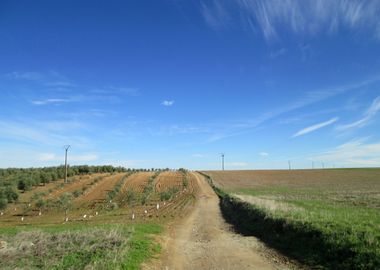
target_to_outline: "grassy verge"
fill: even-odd
[[[355,200],[343,200],[336,194],[325,194],[315,190],[305,191],[282,188],[270,188],[258,190],[243,190],[239,192],[255,196],[256,203],[252,204],[241,200],[212,185],[212,179],[204,174],[220,198],[220,204],[223,214],[228,221],[235,225],[236,229],[245,234],[257,236],[270,245],[280,250],[285,254],[316,268],[327,269],[380,269],[380,217],[378,208],[369,206],[378,206],[371,198],[355,198]],[[355,202],[359,202],[358,206]]]
[[[0,269],[37,269],[138,269],[141,263],[160,251],[160,247],[152,241],[151,235],[160,233],[162,227],[152,224],[120,225],[95,225],[90,227],[80,224],[64,224],[66,225],[27,227],[0,228],[0,234],[1,247],[0,249]]]

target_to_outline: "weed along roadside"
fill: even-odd
[[[120,225],[122,224],[98,225],[88,226],[84,224],[65,224],[63,225],[26,227],[1,228],[0,231],[2,247],[0,249],[0,269],[110,269],[139,269],[142,262],[160,252],[160,246],[152,241],[152,235],[160,233],[162,229],[160,225],[148,224]]]
[[[220,199],[220,206],[224,217],[229,223],[233,224],[236,230],[245,235],[253,235],[259,238],[269,245],[281,251],[283,254],[296,259],[301,262],[313,268],[326,269],[380,269],[380,247],[379,243],[380,235],[378,226],[365,226],[357,228],[353,225],[341,223],[332,219],[315,221],[299,218],[295,218],[290,215],[286,215],[280,211],[271,211],[257,205],[249,203],[229,194],[229,193],[214,185],[215,180],[206,173],[198,172],[206,178]],[[331,209],[331,215],[335,215]]]

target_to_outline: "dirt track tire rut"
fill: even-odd
[[[263,254],[265,247],[260,241],[253,237],[245,237],[231,231],[230,227],[223,219],[219,206],[219,199],[212,189],[206,182],[202,176],[198,174],[192,173],[192,176],[196,178],[197,192],[197,200],[192,210],[184,217],[170,226],[166,235],[162,241],[164,251],[161,259],[144,266],[144,269],[163,269],[167,270],[178,269],[262,269],[286,269],[293,268],[274,261]]]

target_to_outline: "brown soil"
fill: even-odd
[[[380,178],[380,170],[372,169],[342,170],[320,170],[260,170],[238,171],[207,171],[205,173],[211,176],[215,182],[215,184],[220,186],[225,189],[247,188],[276,187],[291,187],[314,188],[318,188],[340,190],[342,189],[349,190],[373,189],[380,190],[380,181],[377,180]]]
[[[172,172],[168,171],[166,172],[162,172],[157,178],[155,184],[155,188],[156,192],[160,192],[165,191],[169,188],[172,187],[176,187],[180,189],[181,189],[183,185],[182,182],[183,178],[183,174],[179,172]]]
[[[123,186],[121,190],[123,193],[127,191],[127,190],[131,190],[138,193],[141,193],[148,182],[150,176],[154,175],[153,174],[152,172],[138,172],[140,173],[135,173],[128,177],[128,178]]]
[[[113,189],[113,188],[116,184],[125,174],[126,173],[119,173],[117,174],[111,175],[104,178],[97,183],[95,183],[91,189],[83,195],[79,197],[76,201],[78,203],[82,203],[86,202],[89,203],[98,202],[102,202],[106,200],[106,196],[107,192]]]
[[[266,248],[260,241],[253,237],[244,237],[233,232],[223,218],[219,206],[219,199],[212,189],[200,175],[191,173],[197,187],[197,200],[191,211],[187,211],[185,217],[177,220],[169,226],[168,231],[161,241],[164,252],[161,258],[143,267],[147,269],[227,269],[284,269],[295,268],[295,266],[288,264],[287,260]]]
[[[93,179],[102,174],[93,174],[95,175],[91,175],[79,176],[75,177],[73,182],[70,183],[65,185],[61,188],[53,191],[53,192],[48,195],[48,198],[57,198],[61,195],[68,192],[69,193],[71,193],[77,190],[79,190],[86,185],[90,184]]]

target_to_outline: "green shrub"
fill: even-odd
[[[111,210],[115,210],[118,209],[118,204],[115,202],[113,202],[110,206]]]
[[[0,210],[2,210],[6,208],[8,203],[7,199],[5,198],[0,198]]]
[[[32,188],[32,184],[31,181],[26,180],[22,179],[21,178],[18,182],[17,186],[19,190],[21,190],[25,192],[26,191],[30,190]]]
[[[126,194],[126,201],[129,207],[130,206],[134,203],[134,202],[136,198],[136,196],[135,192],[132,191],[134,190],[128,190]]]
[[[10,203],[17,202],[19,197],[19,194],[11,187],[9,186],[5,188],[3,192],[5,196],[3,196],[7,199],[8,203]]]
[[[80,190],[76,190],[72,193],[75,198],[80,197],[78,196],[82,195],[82,191]]]
[[[170,187],[169,189],[165,191],[160,193],[160,200],[163,201],[167,201],[173,198],[174,196],[179,190],[177,187]]]

